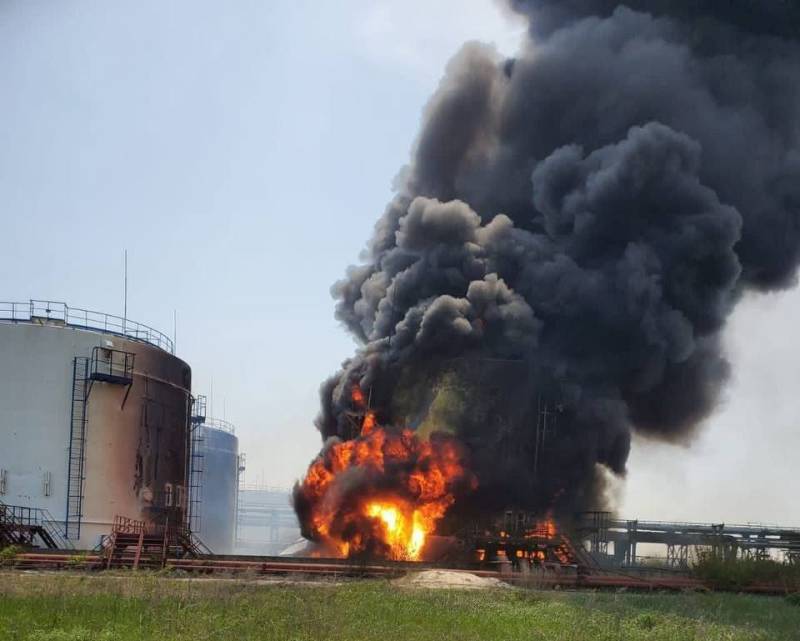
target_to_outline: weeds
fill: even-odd
[[[67,562],[67,566],[73,569],[83,568],[87,565],[88,554],[84,552],[72,555]]]
[[[800,566],[782,563],[767,559],[726,559],[709,552],[700,554],[693,569],[693,574],[715,589],[735,590],[758,584],[778,584],[783,586],[789,591],[795,591],[800,590]]]
[[[21,552],[21,548],[15,545],[11,545],[4,548],[0,550],[0,567],[13,567],[17,555]]]
[[[0,578],[0,640],[5,641],[197,641],[202,639],[227,640],[362,641],[533,641],[797,641],[800,624],[800,609],[789,599],[713,593],[659,594],[517,590],[398,590],[391,582],[380,580],[274,585],[239,580],[177,579],[155,573],[131,572],[97,575],[68,573],[28,574],[8,570]]]

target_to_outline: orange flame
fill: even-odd
[[[354,385],[351,391],[351,399],[354,405],[358,407],[364,407],[365,403],[363,392],[358,385]]]
[[[550,539],[555,538],[557,531],[556,524],[552,516],[552,514],[548,513],[545,519],[536,522],[534,527],[526,532],[525,537],[528,538],[543,538]]]
[[[307,507],[306,529],[311,538],[346,556],[368,553],[399,560],[419,560],[428,536],[435,531],[436,525],[454,502],[457,487],[476,487],[476,481],[464,466],[461,447],[452,436],[434,432],[428,440],[420,440],[413,431],[384,428],[378,425],[374,413],[368,410],[362,419],[360,436],[352,440],[336,443],[326,448],[310,466],[297,492]],[[351,397],[355,403],[363,403],[363,392],[355,385]]]
[[[368,411],[365,416],[361,428],[361,435],[364,436],[368,434],[375,428],[376,424],[374,413],[370,411]]]

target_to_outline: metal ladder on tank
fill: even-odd
[[[89,357],[75,357],[73,363],[73,380],[71,406],[70,432],[67,485],[67,505],[65,523],[65,538],[73,540],[80,539],[80,529],[82,517],[82,507],[84,484],[85,442],[86,438],[87,418],[86,408],[91,384],[89,376]]]
[[[204,455],[202,450],[204,439],[201,432],[203,429],[198,426],[193,429],[191,441],[190,470],[189,507],[189,527],[192,532],[200,531],[201,523],[202,497],[203,490]]]
[[[192,399],[192,407],[190,425],[189,479],[189,513],[188,524],[190,532],[199,532],[201,525],[202,495],[203,486],[204,456],[203,450],[204,432],[202,427],[206,418],[206,396],[199,395]]]

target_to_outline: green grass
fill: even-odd
[[[224,581],[181,580],[145,574],[117,576],[56,573],[39,575],[0,571],[0,640],[50,641],[217,640],[345,641],[492,640],[625,641],[629,640],[766,641],[800,640],[800,607],[785,598],[713,593],[655,594],[573,592],[421,590],[401,589],[381,581],[355,581],[337,585],[271,585],[242,580]]]
[[[0,567],[9,567],[13,565],[14,560],[16,556],[21,550],[21,548],[17,546],[11,545],[12,546],[7,546],[0,549]]]

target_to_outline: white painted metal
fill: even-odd
[[[3,473],[3,503],[45,508],[59,521],[66,519],[68,461],[74,357],[90,357],[95,346],[135,353],[134,380],[126,399],[127,386],[93,381],[88,401],[82,511],[83,517],[76,548],[92,548],[102,534],[108,534],[115,514],[153,522],[182,522],[185,505],[176,505],[176,494],[185,495],[187,456],[186,449],[191,373],[189,365],[166,351],[147,343],[100,331],[72,327],[59,320],[0,322],[0,469]],[[164,505],[172,495],[172,506]]]
[[[198,535],[214,554],[232,554],[234,549],[239,471],[238,440],[230,423],[208,419],[200,428],[200,451],[203,457],[202,466],[200,516]]]

